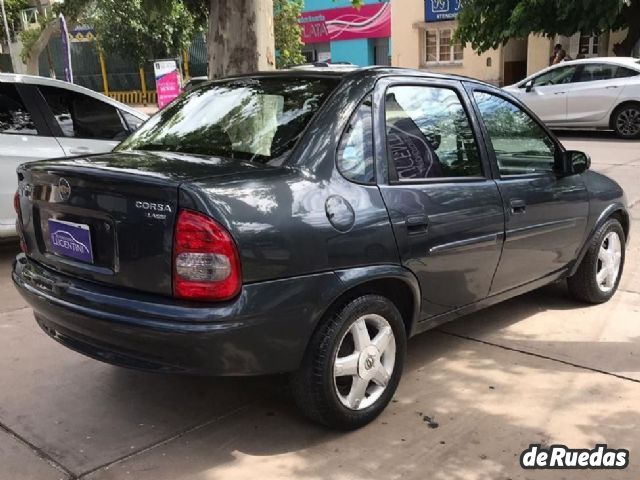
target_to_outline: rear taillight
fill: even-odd
[[[230,234],[220,225],[212,219],[202,214],[187,210],[180,210],[176,225],[173,252],[173,291],[175,297],[185,299],[207,301],[219,301],[231,299],[238,294],[241,288],[241,270],[239,258],[236,246]]]
[[[22,252],[27,253],[27,247],[23,232],[23,224],[21,207],[20,200],[20,196],[19,191],[16,191],[14,198],[14,208],[16,212],[17,216],[16,225],[16,230],[18,234],[20,242],[20,245]]]

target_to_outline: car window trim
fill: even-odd
[[[366,93],[353,110],[339,137],[336,147],[335,154],[335,168],[346,181],[359,185],[368,186],[372,186],[376,185],[377,171],[375,156],[375,132],[374,121],[373,88]],[[362,182],[351,179],[340,169],[340,157],[339,153],[348,130],[352,124],[352,122],[360,109],[367,99],[369,99],[371,104],[371,131],[373,166],[373,182]]]
[[[500,172],[496,153],[494,149],[492,141],[483,118],[473,94],[477,92],[485,93],[499,97],[506,101],[515,105],[525,111],[536,124],[548,135],[555,145],[555,162],[558,163],[561,155],[567,150],[558,139],[544,123],[522,102],[513,96],[503,91],[471,82],[466,82],[465,85],[469,92],[480,126],[485,145],[495,171],[495,179],[503,180],[516,179],[522,179],[531,176],[546,176],[550,174],[555,175],[554,171],[534,172],[518,175],[502,175]]]
[[[379,108],[373,119],[378,121],[378,125],[373,127],[382,144],[382,148],[378,150],[382,155],[381,163],[384,163],[387,176],[385,180],[387,185],[418,185],[444,183],[472,183],[493,178],[493,170],[489,161],[488,154],[481,139],[479,127],[472,105],[464,87],[463,82],[456,80],[439,79],[414,77],[389,77],[379,80],[375,90],[374,99],[375,108]],[[470,177],[442,177],[421,179],[399,180],[388,149],[386,122],[386,95],[389,88],[397,86],[443,88],[452,90],[458,97],[467,117],[473,135],[476,148],[478,152],[483,175]],[[376,159],[376,166],[380,164]]]

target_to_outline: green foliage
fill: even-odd
[[[504,44],[511,38],[522,38],[534,33],[550,36],[561,35],[570,36],[578,32],[585,34],[599,34],[606,31],[630,27],[630,34],[640,23],[640,0],[463,0],[463,6],[458,17],[459,24],[455,37],[463,43],[470,43],[474,49],[480,53]]]
[[[182,0],[165,0],[160,2],[152,0],[97,0],[93,11],[87,20],[95,27],[100,46],[106,51],[117,54],[135,61],[141,66],[148,59],[179,56],[183,49],[187,47],[192,39],[196,29],[194,19]]]
[[[274,25],[275,47],[278,52],[277,63],[277,68],[285,68],[297,64],[303,63],[305,59],[302,53],[302,47],[303,43],[301,39],[302,34],[299,19],[304,6],[304,0],[274,0]]]
[[[28,0],[5,0],[5,10],[10,31],[17,32],[21,26],[20,23],[20,14],[21,10],[31,7]],[[0,28],[0,41],[5,41],[5,35],[4,28]],[[2,19],[0,13],[0,27],[2,27]]]

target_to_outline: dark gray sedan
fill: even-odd
[[[630,222],[622,189],[613,180],[589,170],[590,158],[584,153],[569,151],[516,98],[491,86],[465,78],[388,68],[374,68],[348,72],[290,71],[239,77],[208,83],[181,96],[110,154],[32,163],[19,168],[16,204],[23,251],[14,264],[13,280],[34,310],[36,320],[47,334],[70,348],[108,363],[147,370],[224,375],[249,375],[291,372],[295,399],[308,417],[337,429],[362,427],[381,413],[394,394],[403,370],[407,338],[450,320],[564,278],[577,300],[598,304],[609,300],[617,290],[624,262]]]

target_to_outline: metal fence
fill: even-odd
[[[140,99],[143,91],[139,69],[135,62],[105,52],[105,63],[110,94],[115,97],[123,94],[121,98],[127,98]],[[71,52],[75,83],[99,92],[104,92],[103,79],[100,62],[100,58],[96,42],[77,42],[71,44]],[[62,43],[60,38],[53,38],[39,60],[39,67],[40,75],[48,77],[54,75],[58,78],[64,78],[64,64]],[[189,71],[191,76],[207,75],[207,49],[203,35],[197,35],[189,49]],[[144,74],[148,99],[152,96],[156,89],[152,62],[148,61],[144,67]],[[129,103],[146,103],[144,102],[125,102]]]

